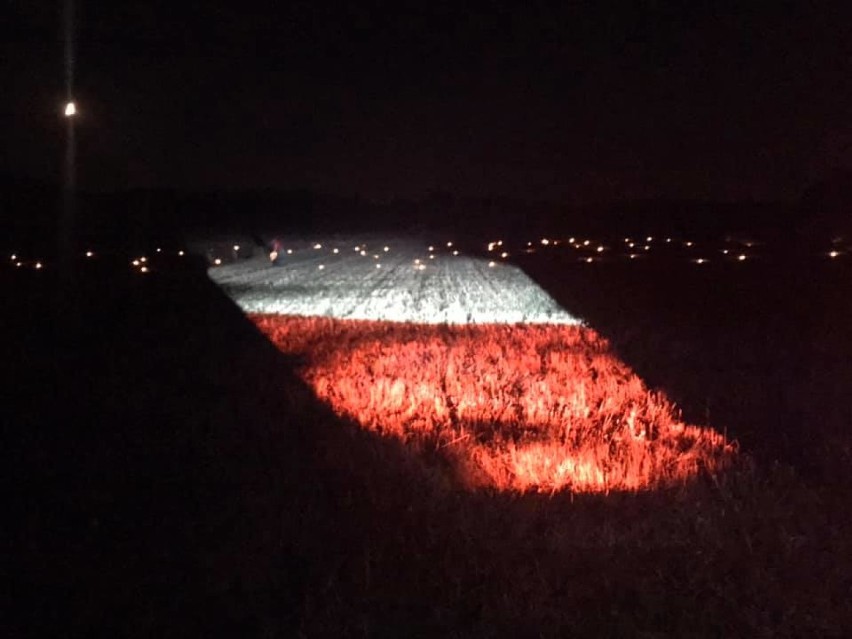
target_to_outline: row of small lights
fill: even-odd
[[[373,253],[371,256],[366,245],[356,245],[353,250],[363,257],[371,257],[376,260],[380,259],[380,253]],[[426,270],[426,265],[420,258],[416,258],[413,263],[414,270]],[[453,249],[454,245],[452,241],[447,241],[446,248],[451,249],[451,253],[454,257],[459,255],[459,249]],[[433,244],[427,247],[429,254],[428,259],[434,260],[436,248]],[[274,262],[281,255],[276,251],[270,252],[270,260]],[[323,247],[321,243],[315,243],[312,248],[320,251]],[[387,253],[391,250],[389,246],[385,245],[382,249],[381,253]],[[331,251],[334,254],[339,254],[339,248],[334,247]],[[286,249],[286,255],[293,255],[293,249]],[[317,268],[320,270],[325,270],[325,264],[319,264]],[[378,269],[382,267],[381,262],[377,262],[375,266]],[[217,258],[214,262],[218,266],[222,261]],[[489,267],[497,266],[495,262],[490,262]],[[509,256],[506,253],[504,257]]]
[[[579,240],[571,236],[566,242],[573,248],[594,250],[598,255],[609,249],[600,243],[594,246],[591,240]],[[131,260],[132,267],[142,274],[150,271],[145,255]],[[545,238],[541,238],[539,242],[542,247],[560,246],[560,240]],[[489,253],[503,247],[503,240],[490,241],[486,246]],[[9,257],[18,269],[27,264],[14,253]],[[357,245],[353,250],[364,257],[369,256],[365,246]],[[643,251],[650,251],[653,236],[646,236]],[[414,269],[423,271],[426,267],[419,258],[414,260]],[[448,241],[445,246],[450,249],[453,256],[459,256],[459,251],[455,249],[452,241]],[[831,250],[826,255],[834,260],[843,254],[836,250]],[[628,248],[635,248],[637,243],[630,238],[623,238]],[[697,264],[709,263],[709,259],[701,257],[689,260]],[[428,248],[430,260],[434,260],[436,248],[431,244]],[[44,263],[38,259],[32,266],[36,270],[44,269]],[[535,252],[533,241],[527,241],[526,252]],[[749,258],[744,252],[735,256],[737,261],[745,261]],[[691,248],[696,244],[688,240],[682,242],[683,247]],[[90,259],[95,257],[95,253],[89,250],[84,253],[85,257]],[[641,253],[631,253],[627,256],[632,260],[641,257]],[[212,262],[214,266],[222,265],[222,259],[217,257]],[[587,263],[595,262],[595,258],[590,256],[581,260]],[[510,253],[501,250],[500,257],[506,260]],[[315,243],[312,248],[319,251],[323,248],[321,243]],[[236,255],[240,250],[240,246],[236,243],[232,248]],[[730,255],[730,249],[720,249],[723,255]],[[487,266],[494,268],[498,263],[491,260]],[[386,253],[390,251],[390,246],[383,246],[382,252]],[[339,254],[340,249],[336,247],[332,249],[332,254]],[[274,252],[269,257],[274,261],[279,255]],[[185,251],[179,249],[177,256],[185,256]],[[286,249],[286,254],[293,255],[293,248]],[[672,238],[666,238],[665,243],[669,245],[673,242]],[[375,252],[372,257],[377,260],[381,257]],[[154,250],[158,254],[163,253],[160,247]],[[320,264],[317,269],[323,270],[326,265]],[[751,247],[753,243],[746,243],[746,246]],[[380,261],[375,268],[381,268]]]
[[[594,245],[591,240],[579,240],[573,236],[566,241],[574,249],[589,249],[601,254],[609,248],[601,244]],[[552,240],[548,238],[541,238],[539,242],[542,247],[560,246],[560,240]],[[651,244],[654,240],[654,236],[647,236],[641,248],[646,252],[651,251]],[[498,247],[502,246],[502,240],[488,242],[486,246],[488,252],[492,252]],[[635,249],[638,243],[630,238],[624,238],[624,242],[628,248]],[[527,241],[525,252],[534,254],[535,250],[533,241]],[[704,264],[710,262],[708,258],[701,257],[689,260],[697,264]],[[833,259],[840,257],[842,253],[836,250],[831,250],[826,255]],[[741,262],[747,260],[749,256],[744,253],[736,254],[736,260]],[[694,241],[686,240],[681,243],[685,248],[691,248],[695,246]],[[642,255],[641,253],[628,253],[629,259],[634,260]],[[586,257],[581,260],[587,263],[595,262],[595,257]],[[721,253],[726,256],[731,254],[730,249],[722,249]],[[666,238],[664,243],[669,244],[673,242],[672,238]],[[508,257],[508,253],[504,252],[500,254],[504,259]],[[750,241],[744,244],[750,248],[754,246]]]

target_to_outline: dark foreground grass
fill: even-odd
[[[846,509],[849,483],[804,475],[789,459],[767,454],[733,472],[664,492],[596,496],[521,496],[456,490],[439,468],[332,415],[295,376],[293,367],[199,271],[156,277],[118,277],[109,271],[84,274],[74,295],[46,279],[5,277],[6,370],[12,374],[4,425],[7,596],[3,624],[12,636],[609,636],[613,637],[844,636],[852,626],[852,521]],[[639,348],[626,336],[618,343],[627,360],[643,374]],[[589,281],[588,292],[618,279]],[[679,370],[687,378],[693,368],[686,361]],[[737,392],[756,392],[744,382]]]

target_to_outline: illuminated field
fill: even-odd
[[[284,241],[278,266],[274,268],[264,256],[212,269],[209,274],[245,312],[359,319],[461,324],[490,322],[501,323],[542,323],[577,324],[578,320],[564,311],[520,269],[505,263],[493,263],[453,254],[450,246],[435,247],[397,240],[365,241]]]
[[[650,391],[636,374],[612,353],[605,339],[563,311],[517,268],[456,256],[437,257],[419,269],[411,250],[395,249],[377,258],[355,254],[334,260],[313,248],[289,266],[272,268],[256,262],[210,271],[281,351],[301,357],[301,375],[319,397],[341,415],[382,436],[397,438],[425,456],[441,458],[462,485],[517,491],[577,491],[640,490],[683,482],[703,470],[716,473],[730,462],[734,450],[718,432],[681,423],[675,408],[662,394]]]

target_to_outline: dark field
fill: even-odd
[[[691,423],[714,426],[740,442],[742,464],[728,473],[661,492],[599,495],[522,495],[457,490],[438,467],[337,417],[316,399],[294,372],[296,364],[275,349],[207,278],[201,265],[146,277],[117,268],[84,268],[75,287],[53,281],[50,272],[3,273],[7,387],[4,427],[7,591],[3,623],[10,636],[554,636],[679,637],[846,636],[852,627],[852,517],[847,510],[852,416],[852,266],[846,261],[775,258],[698,267],[683,261],[583,264],[554,253],[525,256],[517,262],[569,311],[587,319],[651,387],[666,391]]]

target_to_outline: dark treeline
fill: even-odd
[[[797,204],[747,202],[739,203],[657,200],[611,203],[579,207],[550,202],[532,202],[502,198],[470,198],[437,191],[419,200],[395,199],[380,202],[318,193],[308,190],[232,190],[203,193],[172,189],[134,190],[106,193],[78,193],[75,199],[74,226],[77,241],[120,249],[183,242],[200,234],[229,233],[261,235],[295,233],[409,232],[450,234],[456,237],[523,239],[564,234],[588,234],[600,237],[652,233],[711,240],[735,233],[765,240],[809,240],[823,244],[829,236],[848,235],[852,227],[847,211],[852,203],[852,193],[837,186],[839,180],[811,187]],[[0,230],[7,244],[33,248],[53,246],[64,199],[58,187],[4,177],[0,181]]]

